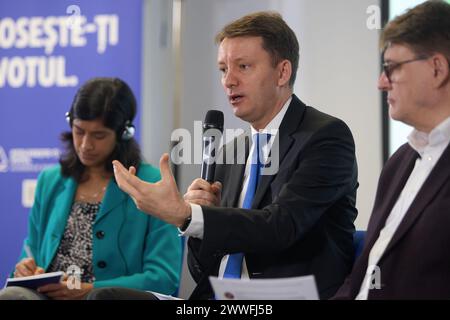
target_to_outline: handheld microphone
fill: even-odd
[[[216,160],[216,156],[219,145],[223,131],[224,117],[223,112],[216,110],[209,110],[206,114],[205,119],[203,125],[203,152],[201,174],[201,178],[209,182],[209,183],[213,183],[214,179]]]

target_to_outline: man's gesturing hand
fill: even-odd
[[[161,156],[160,162],[161,180],[156,183],[149,183],[142,180],[135,176],[136,170],[133,166],[128,170],[117,160],[113,160],[114,174],[117,182],[120,189],[129,194],[133,199],[138,209],[148,214],[152,215],[173,225],[179,227],[184,224],[185,219],[191,215],[191,208],[189,204],[185,202],[178,191],[175,181],[170,169],[169,162],[169,155],[166,153]]]

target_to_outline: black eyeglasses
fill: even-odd
[[[392,84],[391,77],[391,76],[394,70],[405,64],[417,61],[425,60],[429,58],[428,56],[421,56],[416,58],[400,62],[392,63],[390,63],[386,62],[382,64],[383,70],[390,84],[391,82]]]

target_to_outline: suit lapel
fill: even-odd
[[[384,255],[385,255],[394,247],[414,224],[439,191],[444,183],[449,180],[450,172],[449,164],[450,162],[450,146],[448,146],[437,163],[424,183],[410,206],[387,248]]]
[[[305,105],[293,94],[292,100],[281,123],[278,134],[279,136],[278,141],[279,147],[278,149],[274,144],[271,149],[271,161],[278,161],[279,167],[281,167],[282,163],[294,140],[291,136],[297,129],[303,117],[303,114],[305,110]],[[271,175],[262,175],[255,194],[252,204],[252,208],[258,208],[270,184],[276,176],[276,173]],[[278,150],[278,158],[276,153]]]
[[[387,175],[387,181],[378,183],[377,197],[370,221],[366,239],[363,251],[359,259],[358,258],[352,272],[352,295],[356,296],[359,291],[367,269],[368,258],[375,242],[378,238],[381,230],[385,225],[386,220],[391,211],[414,167],[418,155],[410,146],[405,146],[404,154],[400,155],[398,159],[394,161],[391,168],[387,169],[390,165],[389,160],[381,177]],[[380,202],[382,203],[379,208],[377,207]]]
[[[47,248],[44,251],[44,256],[40,262],[43,268],[47,269],[57,251],[60,242],[65,230],[76,190],[78,184],[71,178],[64,178],[63,182],[59,185],[59,189],[55,191],[54,205],[51,208],[50,217],[45,231],[52,236],[44,238],[43,248]]]
[[[95,222],[96,223],[114,209],[127,199],[125,194],[121,191],[115,182],[113,178],[111,178],[106,191],[104,198],[103,198],[101,207],[96,219]]]
[[[63,235],[71,209],[75,193],[77,187],[77,183],[71,178],[67,178],[64,182],[60,187],[61,188],[57,195],[55,199],[55,209],[52,213],[52,225],[48,226],[52,229],[51,233],[58,239]]]
[[[394,172],[392,178],[389,178],[389,181],[397,182],[389,185],[380,185],[379,188],[387,188],[383,193],[385,198],[380,200],[384,203],[379,210],[380,215],[373,215],[378,218],[373,222],[374,228],[374,232],[371,232],[367,240],[367,244],[373,244],[367,247],[371,247],[377,239],[381,230],[385,225],[386,220],[390,213],[406,183],[415,165],[418,155],[413,149],[408,146],[405,156],[399,159],[398,167],[394,168]]]
[[[229,170],[230,178],[229,183],[230,187],[229,190],[236,190],[230,196],[225,206],[230,207],[237,207],[240,193],[242,189],[243,179],[244,181],[245,167],[245,160],[243,164],[238,164],[239,155],[235,151],[234,156],[234,162],[237,165],[231,165],[227,167],[231,168]],[[242,139],[244,139],[245,151],[245,155],[244,159],[247,159],[249,151],[249,139],[248,134],[243,134],[235,139],[233,143],[237,143],[231,147],[236,151],[238,146],[242,143]]]

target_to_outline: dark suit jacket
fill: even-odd
[[[381,281],[381,289],[373,289],[369,291],[368,299],[429,299],[450,298],[450,256],[449,252],[450,240],[450,147],[447,148],[432,171],[411,205],[379,262]],[[366,243],[362,253],[356,262],[351,274],[335,296],[336,299],[354,299],[359,292],[367,267],[369,254],[374,244],[414,167],[418,154],[406,143],[388,160],[381,174],[374,206],[366,236]]]
[[[353,222],[357,214],[355,203],[357,184],[357,169],[354,143],[350,130],[342,121],[305,105],[294,95],[279,129],[279,169],[276,175],[262,176],[253,200],[252,209],[236,208],[242,187],[245,165],[226,164],[217,166],[215,178],[223,184],[221,207],[202,207],[204,218],[204,240],[189,238],[188,266],[197,286],[190,299],[205,299],[213,297],[208,279],[208,275],[217,275],[221,259],[226,254],[244,252],[250,278],[279,278],[314,274],[322,298],[331,297],[343,282],[351,268],[353,256],[352,237],[354,230]],[[234,142],[224,146],[224,154],[236,148]]]

